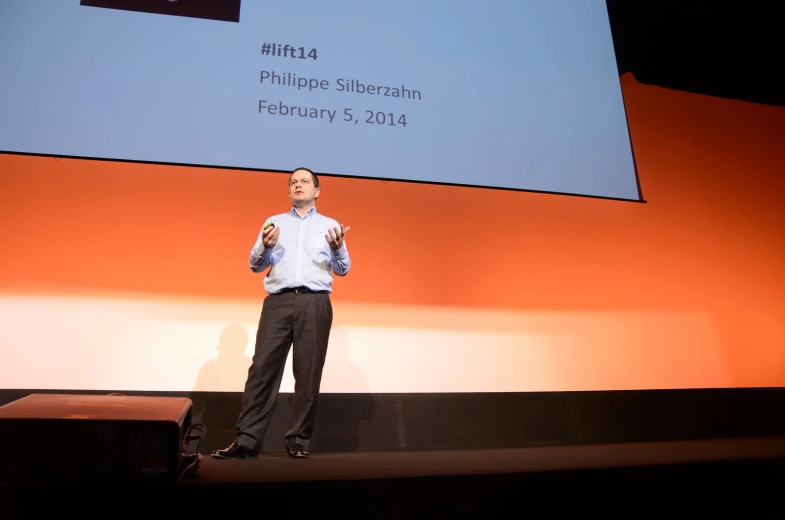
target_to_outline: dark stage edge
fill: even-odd
[[[313,453],[396,452],[400,451],[509,449],[696,440],[785,436],[785,388],[717,388],[625,391],[414,394],[343,394],[325,393],[320,396],[312,448]],[[225,448],[234,440],[235,426],[242,399],[241,392],[132,392],[119,389],[96,391],[26,389],[22,390],[0,390],[0,406],[34,393],[60,393],[104,395],[117,392],[137,396],[188,397],[193,401],[192,423],[205,425],[206,432],[199,446],[200,453],[209,454],[213,449]],[[264,439],[264,451],[283,454],[285,433],[288,429],[292,394],[281,393]]]

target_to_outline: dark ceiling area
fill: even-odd
[[[638,82],[678,90],[769,105],[785,106],[785,81],[781,78],[785,57],[785,29],[777,2],[766,3],[756,0],[747,2],[683,0],[606,0],[620,75],[631,72]]]

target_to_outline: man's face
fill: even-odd
[[[319,194],[319,188],[314,187],[313,179],[309,171],[297,170],[291,176],[289,182],[289,197],[293,205],[298,206],[302,206],[314,203],[315,199]]]

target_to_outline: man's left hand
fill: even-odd
[[[343,246],[345,234],[349,231],[350,227],[347,226],[346,229],[341,223],[340,228],[333,228],[329,230],[329,234],[325,236],[329,245],[330,245],[331,249],[336,250],[340,249]]]

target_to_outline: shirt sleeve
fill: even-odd
[[[250,269],[254,272],[257,273],[264,271],[269,266],[272,253],[272,248],[265,248],[262,241],[263,227],[259,232],[255,243],[250,253],[248,261]]]
[[[346,240],[338,250],[331,250],[331,267],[334,273],[338,276],[343,276],[347,275],[351,267],[351,262],[347,247]]]

